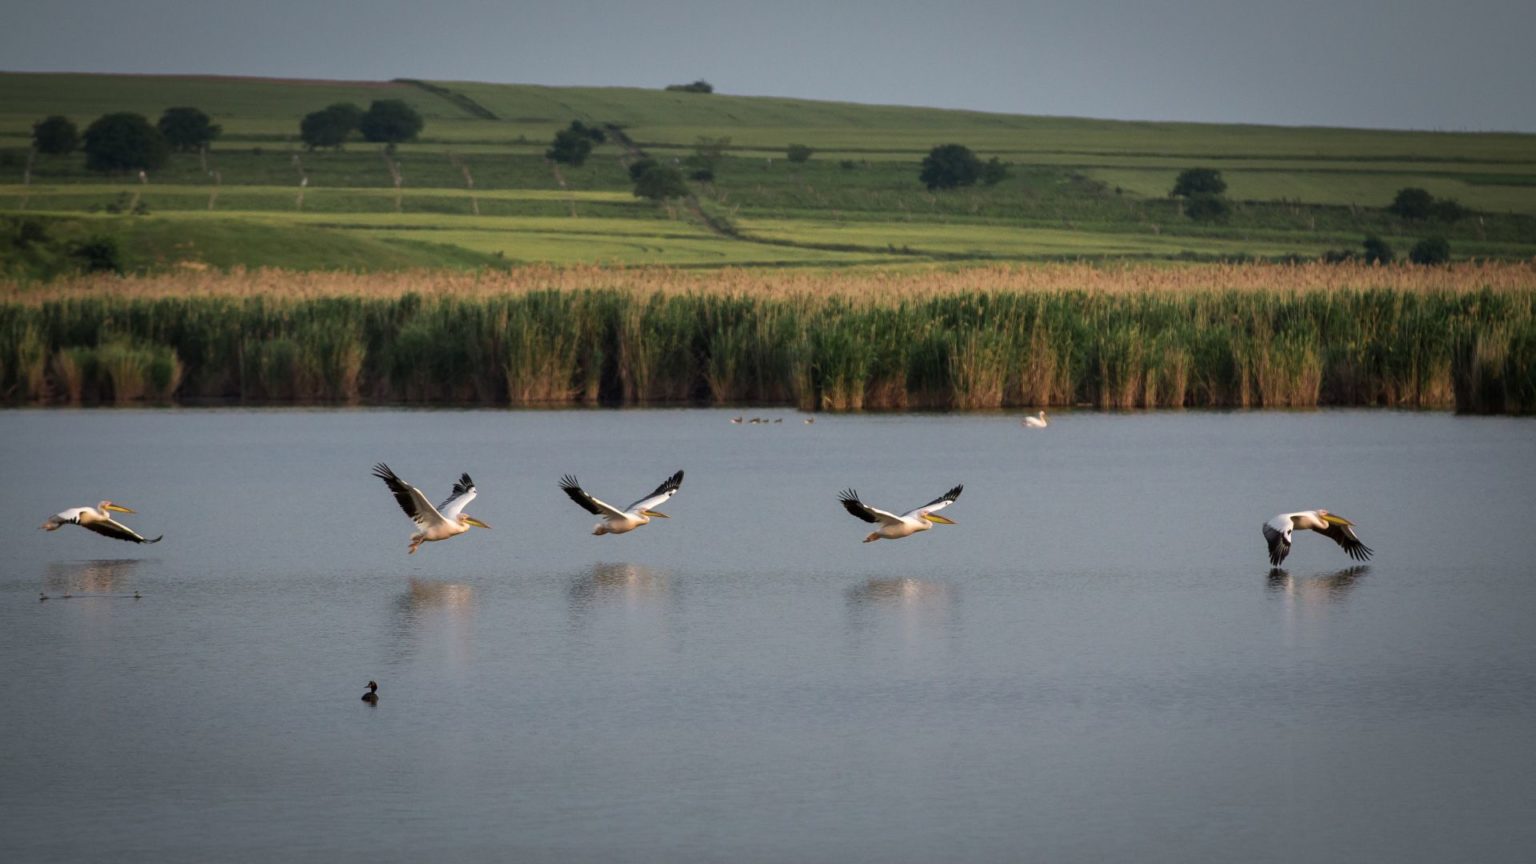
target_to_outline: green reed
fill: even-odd
[[[1536,412],[1536,290],[1443,292],[1384,289],[1282,292],[1213,290],[1146,294],[1076,291],[958,292],[881,304],[834,295],[759,296],[724,293],[651,293],[594,288],[470,296],[166,297],[77,296],[34,303],[0,302],[0,398],[12,403],[184,401],[526,405],[597,404],[778,404],[810,410],[983,409],[1086,404],[1109,409],[1176,407],[1448,406],[1479,412]]]

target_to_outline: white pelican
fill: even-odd
[[[936,511],[943,509],[956,500],[963,490],[963,483],[954,487],[942,496],[920,507],[899,516],[864,504],[853,489],[845,490],[838,498],[849,513],[867,522],[880,524],[880,528],[867,536],[863,542],[867,543],[880,539],[897,539],[930,529],[933,523],[951,525],[956,524],[950,519],[936,515]]]
[[[147,539],[131,529],[111,518],[108,511],[132,514],[137,512],[127,507],[103,500],[95,508],[79,507],[63,511],[49,518],[41,527],[49,531],[53,531],[67,524],[74,524],[107,537],[143,544],[159,542],[164,535],[151,539]]]
[[[1023,425],[1029,428],[1046,428],[1048,424],[1045,410],[1040,410],[1037,415],[1031,416],[1027,416],[1022,420]]]
[[[683,470],[679,470],[651,493],[622,511],[592,496],[583,490],[574,476],[565,474],[559,486],[571,499],[588,512],[602,517],[591,532],[595,535],[626,533],[650,522],[652,517],[669,518],[666,514],[658,512],[653,509],[668,500],[679,490],[684,474]]]
[[[467,473],[461,475],[460,480],[454,484],[450,497],[435,509],[419,489],[404,482],[383,462],[374,467],[373,475],[384,481],[404,511],[422,530],[412,535],[408,554],[413,554],[422,543],[443,540],[467,532],[471,526],[485,528],[490,526],[462,512],[465,506],[477,496],[476,487]]]
[[[1293,529],[1305,529],[1315,531],[1332,539],[1353,559],[1363,561],[1371,558],[1372,550],[1363,544],[1353,530],[1351,521],[1326,510],[1320,509],[1278,515],[1262,525],[1262,531],[1268,546],[1272,566],[1279,567],[1290,551]]]

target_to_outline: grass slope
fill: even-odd
[[[618,88],[562,88],[458,82],[355,82],[196,77],[0,73],[0,215],[48,214],[62,239],[101,232],[126,244],[130,266],[261,264],[302,268],[368,268],[544,261],[705,266],[915,264],[973,259],[1314,257],[1331,248],[1356,248],[1367,232],[1385,237],[1402,253],[1422,236],[1446,236],[1458,257],[1528,258],[1536,254],[1536,136],[1110,121]],[[180,104],[207,110],[226,130],[207,157],[178,153],[145,184],[85,172],[81,155],[29,158],[30,127],[45,115],[63,113],[83,127],[102,113],[130,109],[151,117]],[[584,167],[554,169],[541,157],[552,133],[574,119],[617,126],[655,159],[686,158],[700,137],[731,139],[712,181],[691,184],[703,210],[634,199],[625,165],[631,155],[614,142],[599,147]],[[340,152],[306,152],[296,139],[302,115],[337,101],[367,102],[403,98],[427,119],[422,140],[402,145],[394,158],[403,183],[398,192],[384,154],[361,141]],[[1010,163],[1011,177],[996,186],[930,193],[917,182],[918,162],[930,147],[950,141]],[[1234,204],[1231,218],[1216,224],[1192,223],[1165,194],[1178,170],[1196,166],[1222,169]],[[1404,186],[1420,186],[1479,212],[1454,224],[1403,222],[1382,210]],[[791,142],[816,148],[812,161],[796,166],[782,157]],[[324,220],[325,243],[303,239],[314,217]],[[136,207],[149,216],[108,218],[107,212]]]

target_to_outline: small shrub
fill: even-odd
[[[52,115],[33,125],[33,143],[38,152],[47,155],[66,155],[73,152],[79,145],[80,137],[76,126],[66,117],[59,115]]]
[[[1433,237],[1420,240],[1410,249],[1409,258],[1414,264],[1423,265],[1437,265],[1447,263],[1450,258],[1450,249],[1448,241],[1442,237]]]
[[[802,144],[790,144],[786,151],[786,158],[793,163],[804,163],[809,161],[814,152],[813,148]]]
[[[709,94],[714,92],[714,88],[710,83],[703,79],[699,79],[687,84],[672,84],[665,87],[665,91],[676,92],[684,92]]]
[[[1414,187],[1406,187],[1399,190],[1388,210],[1402,219],[1413,221],[1421,221],[1428,218],[1431,214],[1434,202],[1433,196],[1425,189]]]
[[[1171,196],[1192,198],[1200,196],[1215,197],[1225,193],[1227,185],[1218,170],[1204,168],[1185,169],[1177,176],[1175,184],[1170,193]]]
[[[1395,253],[1391,246],[1377,236],[1372,234],[1366,236],[1363,241],[1363,258],[1367,263],[1376,264],[1391,264],[1395,258]]]
[[[934,147],[922,161],[919,179],[929,191],[974,185],[981,175],[982,165],[978,157],[968,148],[959,144],[948,144]]]
[[[97,236],[81,242],[74,247],[72,255],[87,272],[111,272],[120,274],[124,272],[119,245],[114,238],[106,236]]]

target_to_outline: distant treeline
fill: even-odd
[[[1018,406],[1170,407],[1451,406],[1471,412],[1536,412],[1536,291],[1412,292],[1388,289],[1338,292],[1194,291],[1178,294],[1108,294],[1073,291],[1017,293],[975,292],[873,305],[844,297],[755,298],[748,296],[624,292],[594,289],[464,297],[135,298],[85,297],[0,304],[0,395],[9,402],[98,403],[237,401],[247,403],[430,403],[470,405],[733,404],[793,405],[806,410],[913,409],[991,409]]]

